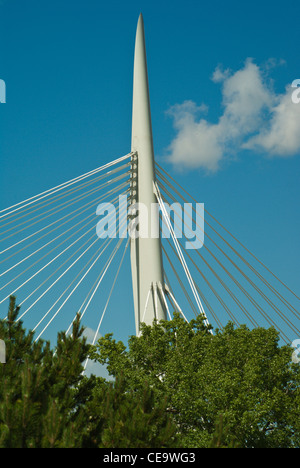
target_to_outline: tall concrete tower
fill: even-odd
[[[136,239],[131,238],[131,261],[134,301],[136,331],[138,335],[141,322],[152,325],[154,318],[160,320],[166,318],[166,312],[161,294],[164,289],[164,283],[161,244],[159,229],[159,217],[155,216],[157,201],[153,189],[153,184],[155,180],[154,157],[149,91],[146,56],[144,26],[143,18],[141,13],[138,21],[135,44],[132,117],[132,135],[131,150],[135,155],[132,160],[132,170],[136,177],[132,179],[132,199],[138,204],[139,228],[139,234]]]

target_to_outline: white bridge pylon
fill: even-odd
[[[133,90],[132,123],[132,137],[131,150],[134,155],[132,159],[132,169],[135,176],[132,183],[132,202],[144,206],[147,219],[140,219],[140,222],[145,222],[148,231],[130,240],[133,290],[136,330],[138,335],[141,322],[152,325],[154,319],[166,319],[166,306],[163,298],[164,290],[164,281],[161,242],[159,228],[159,218],[151,215],[153,206],[158,203],[153,188],[155,180],[154,154],[147,68],[144,27],[142,13],[138,21],[135,44]],[[140,226],[140,232],[144,228]],[[157,235],[153,236],[156,231]]]

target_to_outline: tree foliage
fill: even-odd
[[[291,364],[291,348],[287,346],[279,346],[279,335],[274,328],[267,329],[261,328],[250,330],[244,325],[236,329],[231,322],[221,330],[217,330],[212,334],[210,329],[205,326],[202,316],[188,323],[176,313],[174,320],[156,323],[152,327],[143,325],[140,337],[131,336],[127,350],[123,343],[115,341],[111,334],[100,339],[94,352],[94,358],[106,365],[111,375],[116,376],[122,369],[129,389],[140,389],[145,379],[154,390],[156,403],[167,397],[168,405],[167,410],[176,424],[181,447],[208,447],[215,443],[223,446],[260,447],[299,447],[299,422],[300,418],[299,393],[299,365]]]
[[[300,419],[300,366],[291,362],[291,347],[279,345],[279,336],[273,328],[249,330],[246,326],[235,328],[230,322],[224,329],[212,331],[205,326],[202,316],[188,323],[175,313],[172,321],[153,322],[153,326],[142,325],[142,335],[130,337],[127,346],[109,334],[99,340],[96,346],[87,345],[78,314],[74,322],[71,335],[59,332],[54,350],[48,342],[34,339],[33,331],[26,331],[18,317],[19,309],[13,296],[10,301],[7,319],[0,321],[0,337],[6,344],[6,364],[0,364],[0,447],[34,447],[38,448],[71,447],[127,448],[212,447],[300,447]],[[87,357],[106,365],[112,377],[111,382],[93,375],[88,378],[83,374],[83,365]]]
[[[0,364],[0,447],[18,448],[95,447],[158,447],[173,446],[175,428],[165,410],[165,402],[153,407],[153,393],[146,381],[139,392],[130,393],[124,392],[127,385],[122,376],[113,383],[94,376],[88,378],[83,375],[83,365],[88,355],[90,348],[82,334],[84,329],[80,325],[79,314],[73,324],[72,333],[67,336],[65,332],[58,333],[56,349],[51,349],[49,343],[41,340],[35,341],[33,332],[26,332],[21,321],[17,321],[19,309],[13,296],[10,301],[7,320],[0,321],[0,338],[6,342],[6,364]]]

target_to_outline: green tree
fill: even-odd
[[[126,391],[128,385],[122,373],[116,378],[115,382],[103,382],[95,387],[93,393],[93,397],[87,406],[88,418],[90,422],[89,435],[90,444],[93,440],[93,445],[102,448],[157,448],[172,447],[176,442],[175,432],[176,428],[166,410],[167,403],[166,399],[158,404],[154,404],[154,392],[149,386],[147,382],[143,383],[138,391]]]
[[[68,336],[63,332],[58,333],[56,348],[51,349],[49,342],[34,339],[34,333],[23,328],[22,322],[17,320],[19,310],[15,298],[11,296],[7,320],[0,321],[0,338],[6,342],[6,364],[0,364],[0,448],[6,448],[107,447],[170,447],[174,442],[175,428],[166,411],[167,403],[165,399],[159,404],[154,404],[154,394],[147,382],[143,382],[138,391],[127,392],[128,383],[124,377],[120,377],[113,383],[94,376],[88,378],[83,375],[83,364],[88,356],[90,348],[86,343],[78,314],[73,324],[72,333]]]
[[[210,447],[215,436],[216,426],[222,416],[222,424],[226,430],[222,431],[222,446],[229,446],[233,444],[243,447],[299,447],[299,419],[300,413],[299,398],[299,365],[291,365],[291,348],[287,346],[279,346],[279,336],[276,330],[260,328],[250,330],[245,326],[235,328],[231,322],[223,330],[217,330],[213,333],[204,325],[203,316],[188,323],[175,313],[174,320],[155,323],[151,326],[143,325],[141,336],[129,338],[128,350],[122,342],[116,342],[111,333],[100,339],[94,349],[93,358],[106,365],[111,375],[116,376],[122,372],[127,383],[127,391],[138,391],[146,380],[154,393],[155,405],[167,397],[168,405],[166,410],[176,424],[180,445],[186,447]]]
[[[80,326],[79,316],[74,320],[72,334],[68,338],[64,332],[58,335],[57,346],[55,350],[50,350],[50,344],[41,340],[35,342],[33,331],[26,332],[21,321],[16,321],[19,311],[15,298],[11,296],[7,320],[0,322],[0,335],[6,344],[7,363],[0,366],[0,447],[46,447],[71,446],[80,443],[81,434],[78,429],[82,395],[88,391],[88,385],[81,374],[83,369],[81,362],[86,357],[89,348],[81,338],[83,330]],[[77,431],[73,430],[76,421]]]

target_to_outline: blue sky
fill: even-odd
[[[299,2],[267,1],[238,2],[150,1],[112,2],[55,0],[44,2],[36,0],[3,0],[0,5],[0,79],[5,80],[7,89],[6,104],[0,104],[1,199],[0,209],[4,208],[95,168],[130,151],[133,54],[136,25],[140,11],[144,17],[148,63],[154,144],[157,159],[170,174],[260,258],[263,262],[298,294],[300,290],[299,273],[300,256],[299,243],[300,106],[291,102],[291,82],[300,77],[299,45]],[[123,338],[129,333],[134,333],[134,322],[127,318]],[[108,320],[105,332],[111,327]]]

